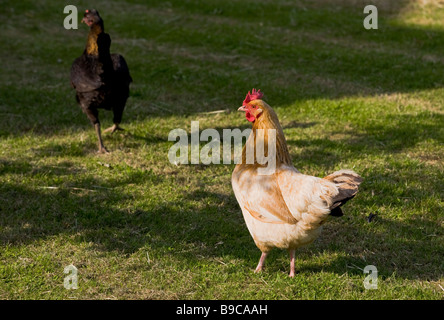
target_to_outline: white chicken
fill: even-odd
[[[262,92],[254,90],[248,94],[239,110],[246,112],[246,117],[253,125],[252,131],[242,152],[242,163],[236,165],[232,175],[232,186],[237,200],[241,208],[248,229],[257,247],[261,250],[262,254],[255,271],[259,272],[263,269],[266,257],[273,247],[290,250],[290,278],[295,276],[295,250],[314,241],[321,233],[322,225],[330,215],[335,216],[342,216],[341,206],[356,195],[362,178],[352,170],[340,170],[322,178],[302,174],[293,166],[287,147],[283,131],[276,114],[270,106],[262,100]],[[275,150],[275,169],[273,173],[264,174],[265,165],[263,159],[258,159],[255,152],[254,159],[250,164],[247,157],[247,145],[252,143],[256,146],[261,142],[264,146],[264,156],[268,156],[268,151]],[[275,129],[275,148],[268,144],[268,137],[269,129]],[[258,135],[260,128],[264,134]]]

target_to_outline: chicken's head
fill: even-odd
[[[97,24],[103,24],[103,22],[100,16],[98,11],[95,9],[90,9],[92,10],[87,9],[86,11],[85,9],[84,17],[81,22],[85,23],[86,24],[90,27]]]
[[[253,122],[261,115],[264,110],[264,102],[261,100],[263,96],[263,93],[259,91],[261,90],[252,89],[251,94],[249,91],[243,102],[243,105],[237,110],[242,111],[246,112],[246,119],[251,122]]]

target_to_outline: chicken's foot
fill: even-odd
[[[289,250],[290,254],[290,270],[289,277],[293,278],[295,274],[295,250]]]
[[[109,152],[105,147],[103,144],[102,138],[101,135],[100,123],[97,123],[94,125],[95,129],[98,139],[98,144],[99,148],[97,152],[100,153],[109,153]]]
[[[255,270],[255,273],[261,272],[263,269],[265,262],[266,256],[267,258],[267,253],[263,252],[262,253],[262,254],[260,258],[259,262]]]
[[[111,132],[111,134],[114,133],[114,132],[119,130],[123,131],[126,129],[121,128],[118,123],[115,123],[114,125],[104,130],[105,134],[107,132]]]

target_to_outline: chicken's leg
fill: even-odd
[[[290,255],[290,272],[289,277],[293,278],[295,274],[295,251],[296,250],[292,249],[290,251],[289,249]]]
[[[108,151],[103,144],[102,138],[101,135],[100,123],[96,123],[95,125],[94,123],[95,130],[98,138],[98,142],[99,146],[98,153],[109,153]]]
[[[262,254],[260,258],[259,262],[255,270],[255,273],[257,273],[262,271],[265,263],[265,259],[266,259],[268,253],[264,252],[262,252]]]
[[[114,123],[114,125],[113,126],[108,128],[103,131],[105,132],[109,132],[114,133],[116,131],[120,130],[124,131],[126,129],[121,128],[118,123]]]
[[[123,130],[121,131],[125,130],[118,125],[121,123],[123,111],[125,107],[126,99],[125,100],[120,102],[116,102],[116,104],[113,109],[113,121],[114,125],[111,127],[103,131],[105,132],[109,132],[113,133],[118,130]]]

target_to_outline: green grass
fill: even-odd
[[[41,1],[3,1],[0,14],[2,71],[0,85],[0,299],[443,299],[444,288],[443,241],[444,157],[444,58],[444,9],[439,3],[374,1],[379,9],[379,30],[365,30],[362,25],[364,1],[252,1],[96,1],[112,40],[112,50],[126,56],[134,81],[122,124],[126,132],[104,136],[104,143],[113,153],[97,156],[95,132],[76,103],[69,82],[70,64],[83,52],[87,31],[83,24],[76,30],[63,29],[63,5]],[[341,168],[351,168],[365,177],[359,195],[344,207],[345,217],[330,220],[318,241],[297,251],[297,275],[290,280],[288,253],[274,250],[262,275],[252,273],[260,255],[249,234],[231,188],[230,177],[235,165],[172,165],[168,160],[168,133],[177,127],[190,131],[191,121],[200,120],[200,129],[248,128],[245,118],[235,111],[252,87],[260,88],[280,117],[295,166],[304,173],[321,176]],[[63,287],[64,267],[71,263],[78,267],[79,289],[70,291]],[[372,264],[378,268],[378,290],[365,290],[363,267]],[[101,112],[103,127],[111,125],[111,113]],[[87,1],[74,1],[80,12],[89,7]],[[366,220],[370,212],[379,214],[370,224]],[[209,114],[204,112],[229,109],[227,113]]]

